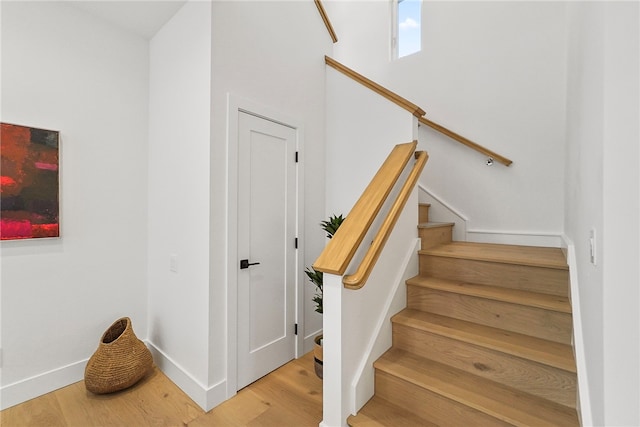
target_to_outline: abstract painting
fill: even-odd
[[[6,240],[59,237],[59,132],[3,123],[1,123],[0,140],[0,239]]]

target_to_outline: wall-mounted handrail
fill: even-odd
[[[384,87],[372,81],[346,66],[335,60],[325,55],[325,63],[340,72],[388,99],[417,117],[420,123],[424,124],[464,145],[488,156],[507,166],[512,165],[512,160],[496,153],[424,117],[425,111],[415,104]]]
[[[314,270],[342,276],[385,201],[417,147],[417,140],[409,143],[396,145],[351,210],[335,234],[313,265]]]
[[[393,102],[397,105],[406,110],[416,117],[422,117],[426,112],[413,103],[373,81],[360,74],[328,56],[325,56],[325,63],[361,84]]]
[[[333,42],[335,44],[338,40],[337,36],[330,21],[326,12],[320,0],[314,0],[315,3],[317,8]]]
[[[420,123],[430,127],[439,132],[477,151],[486,155],[507,166],[512,165],[512,160],[509,159],[492,151],[438,124],[424,117],[419,117],[418,119]]]
[[[405,206],[408,199],[428,159],[428,154],[424,151],[419,151],[415,153],[416,157],[416,161],[407,179],[403,185],[395,201],[359,266],[354,274],[350,275],[344,276],[342,281],[345,287],[351,289],[359,289],[364,286],[383,249],[385,244]]]

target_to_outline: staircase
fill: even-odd
[[[561,249],[472,243],[451,241],[453,223],[433,223],[428,221],[428,205],[420,205],[419,232],[422,241],[419,275],[407,281],[407,308],[393,317],[393,345],[375,364],[375,396],[348,422],[351,427],[394,426],[578,426],[579,422],[576,409],[576,369],[571,345],[572,335],[571,307],[568,298],[568,268]]]

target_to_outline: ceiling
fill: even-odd
[[[98,18],[139,35],[147,39],[151,39],[156,33],[184,4],[187,0],[102,0],[98,1],[88,0],[83,1],[69,1],[68,4],[80,9]]]

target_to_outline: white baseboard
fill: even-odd
[[[5,386],[0,389],[0,411],[75,383],[84,379],[84,372],[88,359],[79,361]],[[170,358],[160,350],[152,343],[146,342],[153,356],[154,362],[162,372],[200,406],[203,410],[208,411],[219,404],[226,400],[226,381],[222,381],[214,386],[208,387],[201,384]]]
[[[314,338],[318,335],[322,334],[323,331],[324,330],[320,329],[304,337],[304,347],[303,354],[299,355],[299,357],[300,357],[309,352],[313,350],[315,344],[314,342]]]
[[[563,244],[562,248],[565,252],[569,267],[570,279],[570,300],[572,308],[573,332],[573,342],[574,356],[576,361],[578,385],[577,407],[580,418],[580,425],[585,426],[593,426],[593,421],[588,379],[587,373],[582,324],[582,318],[580,302],[580,295],[578,283],[577,264],[574,245],[571,239],[564,235],[562,236]]]
[[[0,411],[8,408],[75,383],[84,379],[84,372],[88,359],[85,359],[23,380],[4,386],[0,389]]]
[[[467,229],[467,241],[481,243],[491,243],[532,246],[553,247],[559,248],[562,247],[562,237],[560,233],[535,232],[531,231],[512,231],[490,230]]]
[[[205,411],[209,411],[227,399],[226,394],[226,381],[222,381],[210,387],[204,385],[194,378],[185,370],[155,345],[151,342],[147,342],[149,348],[153,356],[154,362],[163,373],[193,400],[197,404]]]
[[[454,222],[455,226],[453,230],[453,239],[457,241],[465,241],[481,243],[491,243],[532,246],[555,247],[562,248],[562,237],[561,233],[529,231],[525,230],[524,231],[518,230],[514,231],[508,230],[491,230],[473,229],[469,228],[469,218],[464,214],[455,208],[447,201],[422,184],[419,184],[420,194],[420,200],[424,202],[428,202],[432,204],[432,214],[433,220],[441,222]]]

